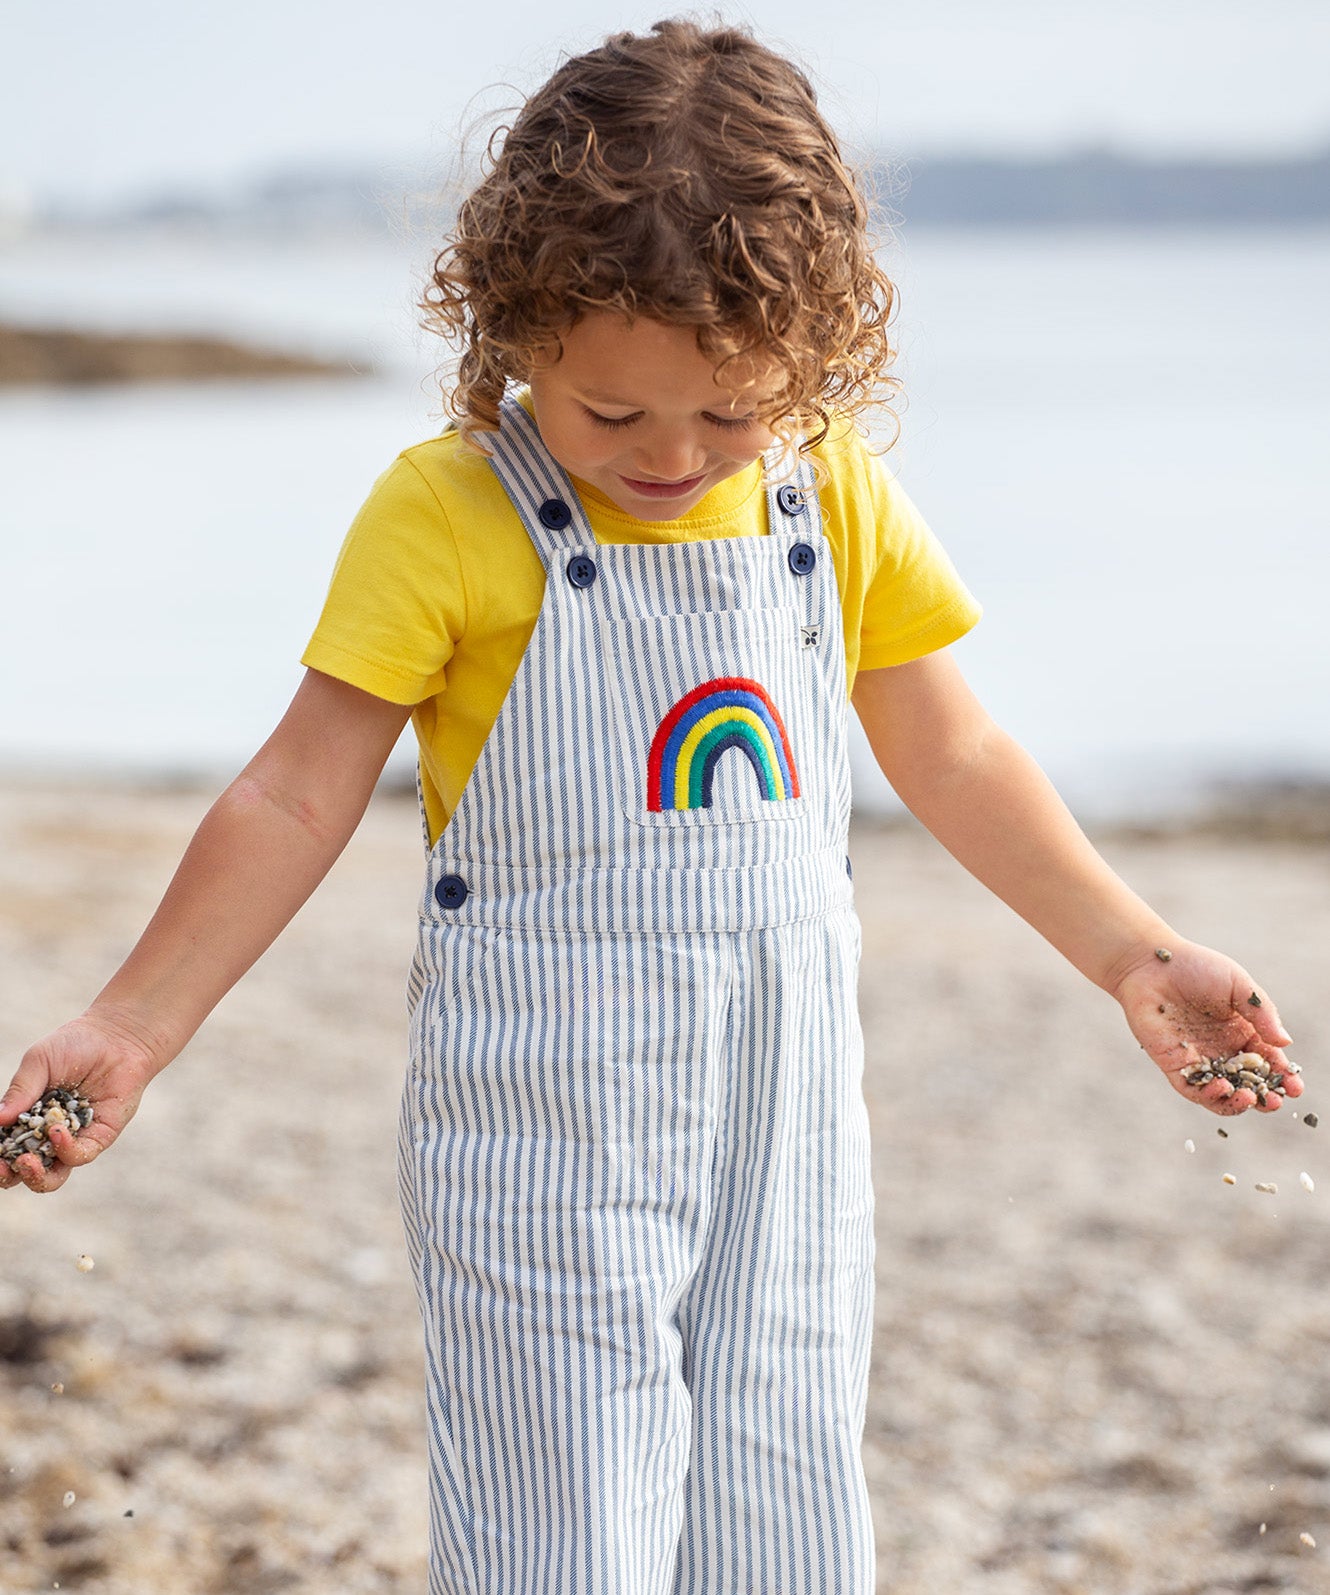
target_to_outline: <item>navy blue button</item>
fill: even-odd
[[[463,879],[456,875],[444,875],[435,886],[434,894],[440,906],[446,909],[457,909],[464,903],[468,895],[468,887]]]
[[[803,499],[799,489],[790,483],[779,487],[776,495],[777,503],[782,512],[791,516],[799,514],[803,507]]]
[[[796,543],[790,550],[788,557],[788,562],[791,569],[796,575],[807,575],[815,568],[817,556],[813,548],[805,543]]]
[[[570,560],[566,568],[568,579],[573,586],[580,589],[588,588],[595,582],[598,573],[596,564],[588,555],[577,555]]]
[[[572,518],[572,511],[567,503],[557,498],[552,498],[542,502],[537,511],[538,518],[545,527],[551,530],[561,530],[568,526]]]

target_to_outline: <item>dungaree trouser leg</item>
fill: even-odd
[[[808,471],[768,491],[768,535],[675,545],[597,545],[570,481],[544,449],[529,415],[509,399],[491,462],[547,568],[544,603],[520,669],[455,813],[430,855],[410,987],[412,1058],[402,1102],[399,1169],[403,1210],[425,1326],[431,1497],[430,1595],[872,1595],[875,1549],[861,1458],[873,1307],[873,1198],[855,985],[860,940],[846,858],[849,807],[844,650],[836,581]]]

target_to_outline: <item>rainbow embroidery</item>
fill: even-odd
[[[711,807],[715,764],[729,748],[738,748],[753,768],[763,800],[780,801],[799,797],[798,777],[786,728],[772,700],[759,683],[746,677],[717,678],[692,689],[669,710],[653,737],[648,760],[647,806],[650,812]]]

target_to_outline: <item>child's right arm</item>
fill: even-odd
[[[0,1104],[0,1128],[7,1126],[53,1085],[75,1086],[94,1103],[95,1119],[76,1139],[57,1129],[50,1138],[59,1160],[47,1171],[34,1154],[0,1166],[0,1190],[21,1181],[34,1191],[54,1191],[74,1167],[92,1160],[109,1145],[132,1116],[147,1083],[176,1056],[223,995],[266,950],[312,892],[350,839],[410,711],[310,669],[275,732],[205,816],[151,922],[127,959],[85,1013],[29,1048]]]

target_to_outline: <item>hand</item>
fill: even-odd
[[[1254,1092],[1218,1078],[1203,1086],[1189,1086],[1182,1072],[1246,1050],[1258,1054],[1284,1075],[1283,1088],[1290,1099],[1301,1095],[1304,1083],[1280,1051],[1291,1042],[1270,999],[1241,966],[1222,954],[1197,944],[1175,939],[1167,945],[1172,957],[1164,962],[1151,953],[1123,977],[1113,993],[1122,1006],[1131,1031],[1180,1094],[1222,1115],[1237,1115],[1256,1105],[1259,1111],[1277,1112],[1282,1098],[1270,1090],[1262,1108]]]
[[[0,1129],[5,1129],[45,1093],[57,1085],[76,1090],[90,1101],[95,1112],[92,1122],[76,1136],[61,1128],[53,1128],[49,1140],[58,1160],[48,1169],[36,1154],[26,1153],[11,1163],[0,1162],[0,1190],[22,1183],[35,1193],[58,1190],[74,1167],[87,1164],[107,1148],[136,1112],[143,1090],[160,1068],[143,1042],[88,1014],[61,1027],[28,1050],[0,1103]]]

